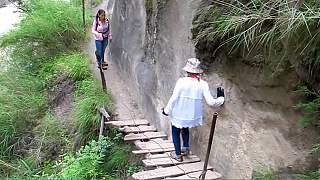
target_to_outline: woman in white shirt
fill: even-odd
[[[202,125],[202,118],[203,120],[202,111],[202,97],[204,97],[209,106],[221,106],[224,102],[224,92],[221,87],[217,88],[217,99],[214,99],[210,93],[208,83],[205,81],[200,79],[200,75],[203,71],[200,67],[200,61],[196,58],[189,58],[186,65],[183,69],[187,72],[187,77],[180,78],[177,82],[172,95],[167,105],[163,110],[162,113],[170,118],[172,125],[172,135],[175,151],[171,153],[171,158],[175,159],[178,161],[183,161],[182,155],[189,155],[189,128],[196,127],[194,126]],[[180,133],[182,133],[183,147],[181,151],[180,138]]]

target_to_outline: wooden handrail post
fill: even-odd
[[[101,80],[103,90],[106,90],[107,89],[106,85],[106,81],[103,70],[102,71],[102,67],[99,68],[100,72]]]
[[[109,113],[106,111],[105,107],[103,107],[99,109],[99,111],[101,115],[102,119],[101,117],[100,127],[99,136],[99,141],[102,139],[104,131],[104,126],[106,121],[109,121],[110,117]]]

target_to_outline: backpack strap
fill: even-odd
[[[110,29],[110,25],[109,20],[110,19],[106,18],[108,26],[108,31]],[[99,24],[99,20],[96,20],[96,26],[95,30],[97,31],[97,28]]]
[[[96,20],[96,25],[95,29],[97,32],[98,23],[99,25],[99,20]]]

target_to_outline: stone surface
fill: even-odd
[[[214,111],[219,112],[214,139],[209,162],[213,166],[215,171],[220,172],[224,178],[232,179],[251,178],[253,171],[273,169],[274,170],[289,171],[308,167],[307,160],[314,160],[305,153],[306,148],[310,148],[315,141],[317,131],[309,127],[302,127],[296,124],[300,116],[292,109],[296,102],[294,94],[288,85],[292,79],[287,80],[271,81],[263,76],[259,69],[250,67],[238,61],[231,61],[222,55],[217,57],[216,64],[209,68],[212,73],[203,75],[203,79],[207,81],[214,94],[217,86],[225,87],[226,101],[224,107],[214,108],[205,105],[204,122],[202,126],[191,129],[190,139],[191,150],[202,159],[204,159],[211,125],[211,117]],[[170,136],[170,121],[161,114],[161,110],[166,104],[171,94],[177,79],[185,74],[181,69],[185,64],[187,59],[195,56],[195,51],[191,41],[191,34],[192,20],[200,4],[200,0],[153,0],[152,15],[145,12],[145,0],[123,0],[114,2],[111,24],[114,39],[110,46],[109,55],[117,66],[122,77],[126,82],[129,89],[134,94],[140,109],[152,125],[156,126],[159,131],[165,131]]]

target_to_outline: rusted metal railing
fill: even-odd
[[[213,140],[213,137],[215,129],[217,117],[218,113],[216,111],[213,115],[213,116],[210,132],[208,145],[205,159],[203,170],[199,178],[201,178],[201,180],[204,180],[206,175],[208,162],[210,154],[212,144]]]

